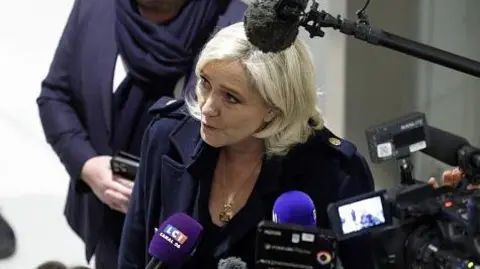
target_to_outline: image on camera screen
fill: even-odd
[[[342,226],[342,230],[344,234],[347,234],[371,227],[377,226],[385,223],[385,218],[383,210],[382,202],[381,198],[377,196],[348,204],[339,207],[338,211]]]

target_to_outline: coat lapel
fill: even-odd
[[[194,212],[194,207],[198,198],[198,180],[194,179],[187,170],[188,166],[193,162],[201,149],[201,140],[198,134],[199,123],[187,116],[172,132],[170,135],[170,141],[174,147],[175,154],[170,154],[162,156],[162,179],[169,179],[167,180],[162,180],[162,184],[161,188],[162,194],[162,206],[160,218],[163,221],[174,213],[185,212],[197,220],[199,219],[198,212]]]

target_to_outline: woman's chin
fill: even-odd
[[[217,138],[209,134],[207,134],[203,131],[201,131],[201,137],[203,141],[207,144],[212,147],[217,148],[224,146],[224,143],[223,143]]]

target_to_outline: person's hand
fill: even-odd
[[[85,163],[82,169],[81,174],[82,179],[88,184],[94,193],[100,200],[111,208],[118,211],[125,213],[127,212],[129,202],[133,186],[133,182],[128,182],[128,180],[114,176],[111,171],[110,164],[111,156],[98,156],[90,159]]]
[[[437,188],[443,185],[444,186],[449,186],[453,187],[456,186],[463,177],[463,172],[458,168],[456,168],[452,170],[447,170],[443,172],[442,176],[443,180],[443,184],[438,182],[434,177],[432,177],[428,180],[428,184],[434,187],[435,188]]]
[[[437,188],[443,185],[444,186],[456,186],[459,182],[464,176],[464,172],[460,169],[458,168],[454,168],[456,169],[444,171],[442,176],[443,178],[443,184],[438,183],[436,179],[432,177],[428,180],[428,184],[434,187],[435,188]],[[466,188],[470,190],[475,189],[480,189],[480,185],[476,184],[476,185],[469,184]]]
[[[107,198],[112,201],[121,201],[120,210],[121,212],[126,213],[128,209],[130,199],[134,184],[134,182],[116,175],[113,175],[113,178],[112,178],[114,182],[119,184],[124,187],[121,189],[127,189],[128,191],[128,195],[112,189],[107,189],[104,193]]]

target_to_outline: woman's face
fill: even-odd
[[[255,139],[252,135],[262,128],[265,124],[273,119],[273,114],[270,109],[266,106],[260,94],[250,84],[243,66],[239,61],[213,61],[206,64],[200,72],[198,99],[201,111],[201,137],[208,144],[214,147],[220,147],[233,145]]]

